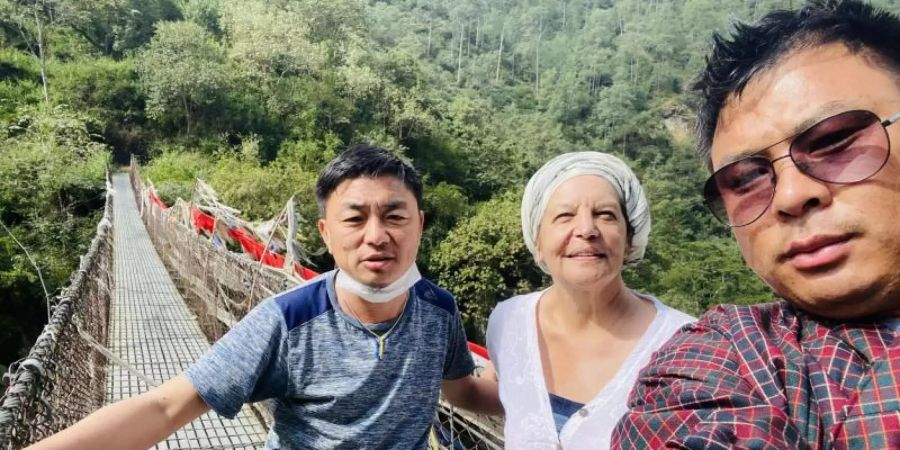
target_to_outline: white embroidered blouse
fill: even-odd
[[[572,416],[558,434],[554,421],[541,363],[538,344],[536,307],[542,292],[536,292],[511,298],[498,304],[490,316],[487,337],[488,348],[499,379],[500,396],[505,410],[505,446],[511,450],[546,450],[555,449],[578,450],[609,449],[611,433],[617,422],[627,410],[627,398],[640,370],[649,360],[651,354],[663,344],[683,325],[697,319],[660,303],[659,299],[649,296],[642,296],[653,302],[657,310],[656,316],[612,380],[589,402]]]

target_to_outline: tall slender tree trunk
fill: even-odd
[[[452,33],[451,35],[451,41],[448,47],[450,54],[450,61],[452,62],[453,58],[454,60],[454,55],[455,47],[452,42]]]
[[[592,62],[590,67],[589,70],[590,75],[589,94],[592,95],[594,94],[596,83],[596,76],[594,68],[594,63]]]
[[[426,56],[430,58],[430,53],[432,42],[432,34],[433,20],[430,16],[428,22],[428,32],[427,45]]]
[[[464,33],[466,37],[466,56],[468,59],[471,55],[471,39],[468,35]]]
[[[40,19],[36,4],[33,10],[37,33],[37,39],[38,55],[40,63],[40,70],[43,95],[45,103],[49,103],[49,95],[46,60],[46,44],[44,34],[43,24]]]
[[[463,22],[461,25],[461,29],[459,41],[458,55],[457,70],[457,85],[461,84],[461,65],[462,57],[463,41],[465,33],[465,25]]]
[[[477,53],[480,48],[480,18],[476,18],[476,28],[475,45],[476,51]]]
[[[495,77],[495,82],[499,82],[501,66],[503,48],[505,28],[505,22],[501,29],[500,39],[498,49],[497,61]]]
[[[182,95],[182,102],[185,113],[186,127],[186,135],[190,135],[192,129],[191,116],[188,100],[186,96]]]
[[[539,28],[536,40],[535,53],[535,95],[539,94],[540,84],[540,48],[543,30],[543,17],[540,17]]]

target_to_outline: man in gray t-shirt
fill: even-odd
[[[275,421],[265,446],[272,449],[424,449],[440,391],[456,406],[483,413],[502,414],[496,383],[472,376],[473,364],[453,296],[421,277],[414,263],[424,224],[421,179],[412,167],[383,149],[359,144],[345,151],[326,166],[317,183],[316,195],[320,208],[319,230],[337,269],[262,302],[184,373],[145,394],[104,407],[70,428],[36,444],[35,449],[124,449],[148,448],[210,409],[232,418],[244,403],[273,399]]]
[[[455,380],[469,375],[474,367],[455,305],[450,294],[424,279],[411,288],[405,309],[398,319],[380,324],[364,325],[340,309],[335,292],[335,272],[329,272],[305,285],[280,294],[260,304],[187,371],[187,376],[209,406],[224,416],[233,417],[244,403],[270,398],[274,399],[275,424],[266,444],[266,448],[329,449],[389,448],[422,449],[426,447],[427,433],[434,414],[442,380]],[[380,358],[378,341],[370,332],[383,333],[393,328]]]

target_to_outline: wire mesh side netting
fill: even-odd
[[[69,285],[53,301],[51,318],[31,349],[27,357],[11,365],[3,381],[5,390],[0,400],[0,449],[15,449],[25,447],[69,426],[104,404],[106,358],[91,346],[90,341],[106,344],[110,300],[113,287],[112,227],[113,213],[112,192],[108,190],[104,213],[88,251],[81,259],[79,267],[71,276]]]
[[[433,427],[430,445],[431,450],[502,450],[504,446],[504,441],[502,436],[503,422],[501,418],[477,414],[461,409],[455,408],[442,398],[438,409]],[[476,375],[479,375],[487,361],[473,354],[476,364]]]

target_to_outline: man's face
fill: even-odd
[[[318,221],[319,231],[338,268],[360,282],[372,287],[383,287],[400,278],[414,263],[423,229],[424,217],[418,206],[415,196],[400,179],[389,176],[372,178],[367,177],[344,180],[326,200],[324,217]]]
[[[887,316],[900,315],[900,149],[894,144],[886,165],[876,174],[863,182],[847,185],[823,183],[801,173],[789,158],[775,162],[776,188],[771,205],[757,221],[732,230],[747,264],[780,295],[803,309],[825,317],[846,319],[879,314]],[[766,149],[761,155],[774,159],[787,154],[791,140],[768,147],[831,115],[853,109],[871,110],[884,120],[900,111],[900,86],[892,73],[873,63],[866,55],[853,54],[839,43],[789,53],[774,66],[756,76],[739,97],[731,97],[722,109],[712,144],[712,165],[717,169],[747,152]],[[887,128],[891,143],[900,142],[900,125],[896,124]]]

